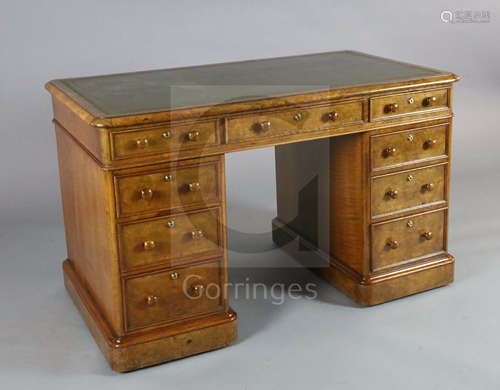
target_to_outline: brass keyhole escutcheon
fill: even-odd
[[[411,97],[408,99],[408,103],[410,104],[413,104],[415,101],[413,97]]]
[[[298,113],[294,115],[294,119],[295,121],[299,121],[302,120],[302,114],[300,113]]]
[[[414,138],[415,137],[411,134],[409,135],[408,135],[407,139],[409,142],[413,142]]]
[[[408,182],[412,182],[414,180],[414,176],[410,174],[410,175],[407,176],[407,180]]]
[[[172,274],[171,272],[170,278],[173,280],[177,280],[179,277],[179,273],[177,272],[173,272]]]
[[[407,227],[410,228],[412,228],[414,226],[414,222],[413,220],[409,220],[407,223]]]

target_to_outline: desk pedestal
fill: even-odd
[[[374,167],[380,152],[379,145],[400,140],[413,140],[423,132],[439,133],[445,143],[449,132],[450,122],[433,122],[417,126],[403,126],[366,133],[280,146],[276,147],[277,207],[279,216],[273,220],[273,239],[278,245],[291,252],[301,263],[315,271],[359,304],[370,306],[449,284],[453,281],[454,259],[447,251],[448,199],[448,185],[449,169],[448,158],[445,154],[436,159],[420,159],[390,166],[390,159],[383,160],[387,167]]]

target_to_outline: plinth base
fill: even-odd
[[[447,253],[441,254],[394,270],[390,270],[385,273],[368,276],[363,278],[343,264],[302,237],[276,217],[272,222],[273,228],[273,240],[277,245],[281,246],[302,264],[314,271],[357,303],[364,306],[370,306],[379,304],[435,288],[444,286],[453,282],[454,272],[454,257]]]
[[[80,312],[96,342],[113,370],[121,372],[130,371],[204,352],[227,346],[235,342],[237,338],[237,316],[233,311],[189,322],[173,327],[160,328],[120,337],[113,336],[112,332],[88,292],[84,287],[74,269],[70,260],[63,261],[64,280],[66,288]]]

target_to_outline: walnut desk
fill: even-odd
[[[292,249],[300,245],[299,257],[309,266],[321,259],[323,266],[316,269],[325,279],[361,305],[373,305],[448,284],[453,281],[454,259],[447,251],[447,236],[452,108],[452,83],[459,79],[451,73],[348,51],[193,67],[51,81],[45,86],[52,93],[68,257],[63,266],[66,286],[112,369],[124,372],[233,344],[237,334],[236,314],[228,306],[225,183],[225,153],[276,145],[276,163],[278,214],[273,221],[273,241]]]

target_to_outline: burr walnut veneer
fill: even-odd
[[[452,104],[452,83],[459,79],[455,74],[348,51],[263,60],[51,81],[45,86],[52,93],[68,257],[63,264],[65,284],[102,351],[114,370],[127,371],[226,346],[236,341],[236,315],[228,306],[225,183],[225,153],[267,146],[276,146],[276,164],[278,215],[273,221],[273,239],[358,303],[371,306],[452,282],[454,259],[448,252],[447,243]]]

